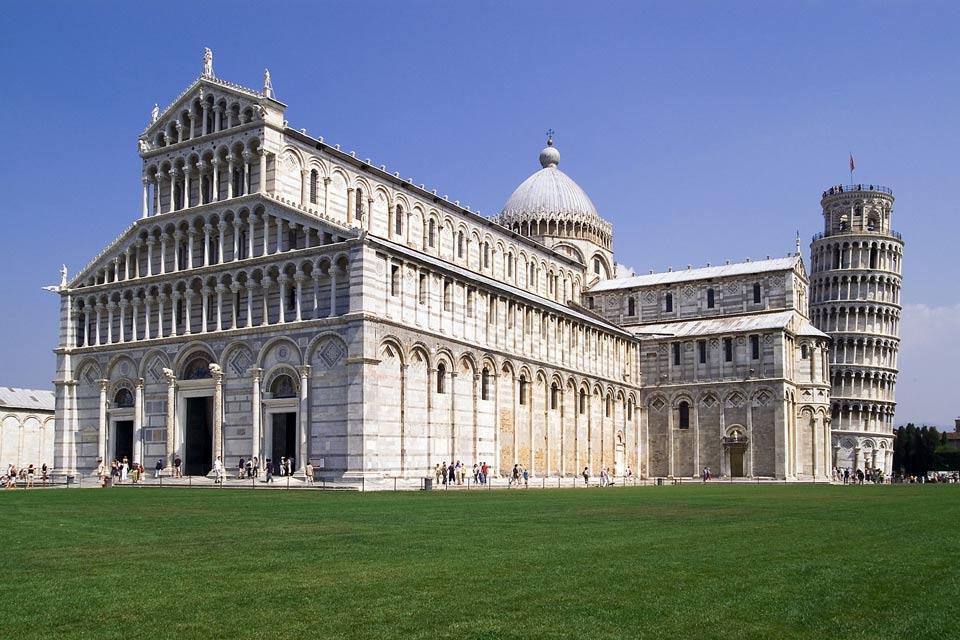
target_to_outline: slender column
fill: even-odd
[[[144,463],[143,456],[143,436],[142,432],[143,394],[144,378],[138,378],[135,380],[134,401],[133,432],[134,445],[133,450],[133,459],[131,462],[138,463],[136,462]]]
[[[190,130],[189,134],[191,139],[195,137],[195,122],[197,114],[191,110],[188,115],[189,115],[190,125]]]
[[[162,370],[168,384],[167,391],[166,424],[166,465],[168,469],[172,468],[176,452],[177,437],[176,430],[176,378],[172,370],[166,368]]]
[[[299,273],[295,275],[296,289],[296,298],[295,302],[296,316],[296,321],[298,322],[302,320],[302,301],[303,283],[306,278],[305,274]]]
[[[215,117],[215,130],[219,131],[223,129],[223,108],[219,105],[214,107]]]
[[[188,289],[184,294],[185,302],[184,335],[191,335],[192,326],[192,301],[195,295],[193,290]]]
[[[259,178],[258,192],[262,194],[266,193],[267,160],[267,153],[262,149],[260,149],[259,154],[260,157],[259,166],[260,173]]]
[[[277,254],[283,252],[283,234],[284,220],[280,217],[276,218],[277,223],[276,232],[276,240],[274,253]]]
[[[159,238],[160,246],[160,275],[166,274],[166,243],[167,234],[162,232]]]
[[[270,230],[270,217],[267,213],[263,213],[263,244],[262,242],[263,250],[261,254],[263,256],[268,255],[268,251]]]
[[[211,133],[208,129],[208,121],[209,105],[205,103],[202,106],[202,127],[203,135],[208,135],[206,134]]]
[[[190,189],[191,181],[190,177],[193,172],[193,167],[189,164],[185,164],[183,168],[184,181],[183,188],[183,208],[188,208],[191,206],[190,197]]]
[[[177,143],[183,142],[184,138],[184,125],[179,121],[175,123],[175,127],[177,132]]]
[[[106,340],[106,344],[112,344],[113,342],[112,326],[114,309],[116,308],[116,303],[113,301],[109,301],[106,306],[108,314],[107,331]]]
[[[226,221],[222,220],[218,223],[218,240],[216,260],[216,264],[222,264],[225,260],[224,256],[225,254],[225,243]]]
[[[90,346],[89,333],[89,325],[90,321],[89,306],[85,304],[83,308],[83,346]]]
[[[260,386],[262,369],[252,367],[249,371],[252,381],[252,411],[251,415],[252,447],[252,457],[257,457],[263,463],[261,456],[261,394]]]
[[[120,279],[119,261],[119,257],[115,257],[113,260],[113,276],[111,282],[118,282]]]
[[[125,299],[121,299],[118,306],[119,308],[119,333],[118,342],[121,343],[125,342],[125,321],[126,311],[129,305],[129,301]]]
[[[246,195],[251,192],[251,170],[253,155],[251,151],[245,151],[242,153],[243,163],[243,194]]]
[[[248,281],[247,290],[246,318],[245,327],[252,327],[253,302],[254,290],[256,285],[253,281]]]
[[[266,276],[261,280],[263,311],[263,315],[261,321],[261,326],[269,325],[269,309],[268,305],[269,299],[269,290],[272,283],[270,277]],[[281,314],[282,312],[282,303],[281,305]]]
[[[201,308],[202,321],[200,331],[200,333],[205,333],[207,330],[209,314],[209,297],[212,292],[210,288],[205,286],[201,290]]]
[[[234,182],[235,156],[230,154],[226,157],[228,165],[227,198],[229,199],[234,197]]]
[[[181,243],[184,236],[183,232],[177,228],[173,235],[172,250],[173,248],[173,273],[180,271],[180,264],[179,255]]]
[[[248,254],[248,258],[254,258],[254,245],[255,225],[257,214],[251,212],[248,217],[248,241],[249,247]]]
[[[164,304],[168,297],[168,295],[164,293],[160,293],[158,296],[157,330],[156,335],[157,339],[163,337],[163,326]]]
[[[232,260],[237,262],[239,253],[239,240],[240,230],[237,218],[235,217],[231,226],[233,243],[232,252]],[[226,261],[223,253],[224,235],[225,224],[221,223],[221,249],[220,262],[222,263]]]
[[[178,172],[176,168],[171,168],[168,172],[170,181],[169,190],[169,203],[168,212],[171,212],[175,210],[176,177]]]
[[[180,291],[174,291],[171,295],[171,308],[170,312],[171,320],[171,325],[170,336],[174,337],[178,335],[177,326],[177,310],[178,302],[182,299],[183,295]]]
[[[151,297],[148,293],[144,299],[144,340],[148,340],[151,339],[150,319],[151,319]]]
[[[142,179],[142,184],[143,188],[142,193],[142,218],[147,218],[149,214],[148,200],[149,198],[149,188],[150,180],[145,175]]]
[[[209,367],[214,383],[213,410],[213,450],[211,463],[215,462],[218,457],[223,464],[223,436],[222,429],[223,401],[222,386],[223,374],[221,368],[218,364],[211,363]]]
[[[287,285],[290,279],[285,275],[281,275],[278,277],[279,293],[279,323],[282,324],[286,321],[285,316],[286,305]]]
[[[220,158],[213,158],[211,161],[212,169],[211,202],[219,202],[219,167],[221,163]]]
[[[324,182],[324,205],[323,210],[325,215],[329,215],[328,207],[329,185],[332,178],[326,177],[323,182]]]
[[[194,247],[194,239],[198,233],[192,228],[187,231],[187,264],[186,268],[191,271],[194,267],[193,263]]]
[[[208,223],[203,226],[204,233],[203,250],[203,261],[202,266],[209,266],[211,263],[209,250],[211,234],[213,228],[211,224]]]
[[[311,317],[315,319],[319,318],[319,296],[320,274],[318,269],[315,269],[313,273],[313,311]]]
[[[197,185],[198,187],[198,205],[207,204],[211,199],[205,199],[203,185],[203,181],[208,165],[206,161],[200,160],[195,165],[198,177]]]
[[[98,456],[105,465],[107,456],[106,451],[107,444],[106,442],[107,432],[107,391],[109,380],[101,378],[98,382],[100,386],[99,403],[98,440]]]
[[[236,304],[237,296],[241,288],[240,284],[235,282],[230,285],[230,289],[233,295],[230,306],[231,310],[231,321],[230,328],[235,330],[238,326],[238,304]]]
[[[329,317],[334,317],[336,314],[336,297],[337,279],[335,267],[331,265],[330,272],[330,306]]]
[[[125,260],[124,261],[124,281],[129,280],[131,276],[130,266],[132,261],[132,247],[128,247],[124,253]]]
[[[162,190],[162,176],[159,171],[155,174],[153,182],[154,186],[152,197],[153,206],[152,211],[153,215],[158,215],[163,212],[161,211],[160,198]]]
[[[307,463],[308,457],[307,446],[308,448],[308,433],[310,428],[308,396],[310,365],[304,365],[297,368],[300,375],[299,428],[298,463],[298,469],[303,472]]]
[[[217,284],[215,289],[216,293],[216,331],[218,332],[222,331],[222,311],[223,293],[227,288],[222,284]]]
[[[310,204],[309,197],[309,187],[310,171],[304,168],[301,172],[301,206],[306,207]]]
[[[355,207],[355,189],[351,187],[347,189],[347,209],[346,222],[348,226],[352,225],[354,219]]]

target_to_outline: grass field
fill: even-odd
[[[960,637],[960,486],[713,486],[432,493],[356,493],[156,489],[66,490],[0,492],[3,531],[0,549],[0,638],[288,638],[371,638],[451,640],[490,638],[847,638],[945,639]]]

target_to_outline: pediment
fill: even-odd
[[[178,137],[178,124],[183,130],[183,140],[188,138],[192,114],[195,138],[203,128],[203,107],[207,106],[211,119],[217,108],[223,110],[224,121],[242,122],[261,121],[276,115],[281,119],[286,105],[255,90],[214,77],[200,75],[171,104],[161,111],[156,110],[151,115],[151,122],[139,137],[141,154],[177,143]]]

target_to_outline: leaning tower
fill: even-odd
[[[832,187],[823,193],[821,203],[825,228],[813,238],[811,246],[811,278],[810,315],[814,325],[834,338],[831,354],[833,459],[835,467],[855,469],[882,469],[887,476],[891,473],[895,403],[895,386],[898,370],[900,303],[903,243],[901,236],[891,228],[894,197],[890,189],[877,185],[858,184]]]

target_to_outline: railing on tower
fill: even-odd
[[[855,184],[851,185],[837,185],[830,188],[823,192],[822,197],[854,192],[866,192],[871,191],[884,193],[888,195],[893,195],[892,189],[884,186],[871,184]]]
[[[811,241],[815,241],[827,237],[843,235],[872,235],[893,237],[899,240],[902,240],[902,235],[898,232],[892,230],[888,231],[866,230],[845,229],[826,232],[819,232],[813,235]]]

